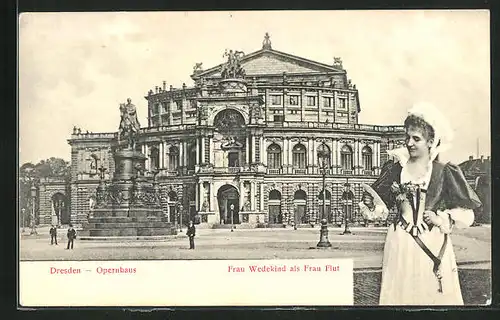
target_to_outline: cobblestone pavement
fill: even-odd
[[[490,270],[480,269],[459,269],[459,276],[464,303],[466,305],[483,305],[487,304],[487,300],[491,298],[491,275]],[[363,306],[378,305],[381,276],[381,272],[356,272],[354,275],[354,305]]]

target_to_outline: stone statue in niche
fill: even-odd
[[[204,106],[198,105],[198,115],[200,120],[207,120],[208,116],[208,111],[206,106]]]

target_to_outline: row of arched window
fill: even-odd
[[[300,189],[300,190],[295,191],[294,194],[293,199],[296,200],[307,200],[307,195],[305,191]],[[274,189],[269,192],[269,199],[270,201],[277,200],[281,200],[281,195],[280,191]],[[326,201],[330,201],[331,197],[331,195],[330,191],[326,190],[325,195],[326,193]],[[318,199],[323,201],[323,189],[318,195]]]
[[[280,169],[282,166],[282,159],[283,157],[281,148],[278,144],[274,143],[267,148],[267,165],[269,169]],[[305,169],[307,165],[307,150],[305,146],[299,143],[292,148],[292,164],[294,168],[301,169]],[[340,167],[345,170],[352,170],[354,165],[353,162],[353,150],[349,145],[343,145],[340,151]],[[180,154],[178,146],[171,146],[168,150],[168,161],[166,164],[166,168],[173,171],[179,167],[180,161]],[[362,154],[361,165],[365,170],[372,170],[373,164],[373,154],[372,149],[368,146],[364,146],[361,153]],[[323,144],[318,147],[318,165],[322,167],[321,159],[324,155],[327,167],[331,167],[331,150],[327,145]],[[155,168],[161,168],[159,152],[159,148],[152,147],[150,156],[151,162],[151,166]],[[195,145],[190,150],[187,158],[188,162],[187,167],[193,170],[196,162],[196,156]]]
[[[177,170],[180,164],[180,152],[178,146],[171,146],[167,152],[168,156],[168,160],[167,160],[165,165],[167,170],[173,171]],[[163,167],[160,161],[160,152],[159,148],[155,147],[151,147],[150,154],[151,168],[161,168]],[[188,154],[187,161],[187,165],[188,169],[194,170],[196,161],[196,147],[192,146],[189,150],[190,150]]]
[[[267,166],[271,169],[279,169],[282,165],[282,152],[281,148],[278,144],[272,143],[267,149]],[[307,165],[307,152],[306,147],[302,144],[296,144],[292,150],[292,164],[294,168],[305,169]],[[351,147],[345,144],[340,151],[340,165],[343,170],[352,170],[353,166],[353,151]],[[363,146],[362,153],[361,166],[366,170],[372,170],[373,164],[373,154],[372,149],[368,146]],[[323,144],[318,147],[318,163],[324,154],[326,158],[326,164],[329,168],[331,165],[331,153],[330,148],[326,145]],[[317,164],[321,166],[323,164],[319,163]]]

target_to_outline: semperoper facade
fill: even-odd
[[[359,125],[360,102],[357,88],[348,78],[340,58],[335,58],[332,65],[320,63],[275,50],[267,33],[260,50],[246,54],[237,50],[226,50],[222,64],[205,70],[197,63],[191,76],[195,86],[175,88],[164,83],[148,93],[148,124],[138,130],[137,149],[147,156],[145,163],[146,177],[158,179],[161,190],[161,205],[164,213],[171,222],[184,223],[191,219],[202,225],[244,224],[251,226],[279,224],[292,221],[298,224],[316,222],[322,214],[323,201],[326,201],[326,215],[330,223],[340,223],[343,219],[341,198],[348,181],[353,198],[353,222],[362,220],[356,209],[362,193],[360,184],[374,181],[387,157],[386,151],[403,143],[404,129],[400,126]],[[111,180],[110,173],[114,172],[113,153],[118,133],[83,133],[76,127],[70,139],[72,175],[70,190],[70,220],[77,224],[84,223],[91,216],[97,187],[101,178]],[[326,189],[323,193],[323,174],[325,174]],[[128,107],[133,107],[133,102],[127,101]]]

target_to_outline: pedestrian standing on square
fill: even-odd
[[[189,223],[189,227],[188,227],[186,235],[189,237],[190,248],[188,249],[195,249],[195,245],[194,240],[196,230],[193,222],[194,221],[190,221]]]
[[[70,245],[71,245],[71,249],[73,249],[74,239],[76,239],[76,232],[71,223],[69,226],[69,228],[67,234],[68,241],[67,248],[65,249],[70,249]]]
[[[51,237],[51,245],[53,245],[55,240],[55,245],[58,245],[57,240],[57,228],[53,225],[52,225],[49,232]]]

